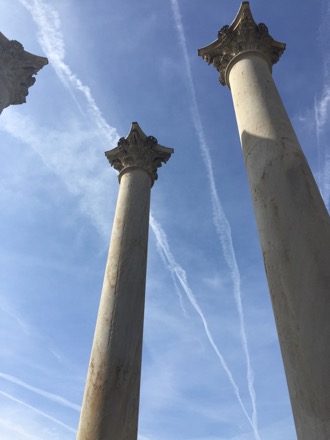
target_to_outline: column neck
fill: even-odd
[[[264,60],[267,65],[269,69],[270,74],[272,74],[272,64],[270,60],[265,54],[264,52],[258,50],[250,49],[241,52],[233,57],[229,62],[226,68],[224,73],[225,77],[225,81],[229,89],[231,89],[230,84],[230,73],[235,64],[244,59],[249,58],[256,56]]]
[[[150,174],[146,168],[140,166],[136,166],[132,165],[133,166],[127,166],[127,167],[122,169],[118,175],[118,179],[119,183],[121,183],[121,179],[125,174],[137,171],[141,171],[147,175],[150,179],[150,188],[152,188],[154,183],[154,179],[152,175]]]

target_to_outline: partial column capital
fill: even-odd
[[[262,23],[256,24],[251,12],[249,2],[244,0],[241,5],[237,15],[233,22],[230,26],[226,25],[218,32],[218,39],[209,45],[198,50],[198,55],[202,57],[209,64],[213,64],[220,74],[219,82],[223,85],[229,85],[228,79],[230,68],[240,57],[252,52],[257,53],[266,58],[270,65],[270,67],[278,61],[285,49],[286,45],[276,41],[270,36],[266,25]]]
[[[162,166],[162,163],[166,163],[174,152],[174,150],[160,145],[155,137],[146,135],[142,130],[137,122],[133,122],[129,133],[126,138],[123,137],[119,139],[117,147],[109,151],[105,152],[105,154],[109,162],[114,168],[120,172],[120,176],[124,172],[130,168],[140,168],[146,171],[152,179],[152,185],[154,181],[158,179],[157,169]]]
[[[34,55],[24,50],[22,44],[17,41],[7,39],[0,31],[0,77],[7,89],[8,95],[7,102],[2,102],[2,109],[13,104],[21,104],[26,102],[29,87],[33,85],[35,81],[34,75],[36,75],[38,71],[48,63],[47,58]]]

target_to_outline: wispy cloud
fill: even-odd
[[[234,288],[234,295],[240,322],[240,331],[242,343],[247,365],[247,380],[252,406],[252,425],[256,440],[260,439],[257,424],[257,418],[256,395],[254,387],[254,376],[251,363],[244,321],[244,315],[241,296],[240,276],[233,245],[230,224],[224,212],[218,193],[215,182],[211,159],[205,136],[197,102],[195,89],[184,30],[178,0],[171,0],[172,9],[180,44],[183,52],[187,78],[192,101],[192,115],[195,128],[197,134],[202,155],[207,172],[211,196],[213,211],[213,218],[215,226],[222,248],[224,256],[229,268]]]
[[[1,438],[5,438],[2,431],[4,430],[8,432],[9,430],[11,440],[19,439],[20,440],[24,439],[33,440],[38,440],[38,438],[33,434],[27,433],[26,428],[18,427],[16,423],[12,423],[7,420],[1,420],[0,418],[0,428],[4,428],[5,429],[0,429],[0,432]],[[16,437],[15,435],[16,434],[20,437]]]
[[[325,203],[328,209],[330,209],[330,150],[328,144],[328,135],[325,141],[325,136],[327,132],[327,128],[329,116],[330,92],[330,80],[329,84],[325,79],[320,99],[315,98],[314,103],[314,110],[316,133],[318,156],[318,184]]]
[[[28,335],[30,334],[30,330],[28,325],[20,318],[16,312],[14,312],[10,306],[6,305],[3,304],[4,301],[3,298],[0,298],[0,310],[5,313],[13,319],[19,326],[22,329],[24,333]]]
[[[24,388],[50,400],[61,405],[74,410],[80,412],[81,408],[80,406],[75,404],[60,396],[46,391],[28,384],[17,378],[13,376],[0,372],[0,378]]]
[[[0,120],[1,128],[14,137],[34,149],[52,173],[56,174],[66,186],[70,193],[79,199],[81,209],[92,221],[100,234],[104,237],[108,237],[109,229],[109,224],[106,207],[109,203],[109,179],[114,178],[114,174],[107,167],[103,170],[100,164],[104,159],[102,154],[94,149],[90,141],[101,135],[107,144],[115,144],[118,137],[117,132],[105,122],[100,111],[97,107],[88,87],[84,86],[79,79],[64,62],[64,43],[57,12],[41,1],[20,1],[31,13],[39,28],[39,41],[60,79],[69,89],[74,97],[74,92],[80,92],[85,100],[84,104],[85,114],[87,109],[90,124],[80,124],[73,118],[69,120],[58,130],[54,128],[50,129],[36,124],[32,117],[24,116],[11,106]],[[79,406],[61,397],[32,386],[12,376],[2,373],[0,377],[25,388],[52,401],[79,412]],[[74,429],[67,425],[32,406],[2,391],[3,396],[54,422],[75,434]],[[7,308],[4,311],[17,321],[26,333],[30,333],[31,329],[14,313]],[[61,358],[48,341],[48,348],[56,357]],[[89,144],[88,148],[84,148],[84,144]]]
[[[36,408],[35,407],[24,402],[7,393],[0,391],[0,394],[5,397],[21,405],[42,416],[63,427],[69,431],[76,433],[76,430],[57,419]]]
[[[22,115],[15,108],[10,108],[1,116],[0,127],[15,138],[28,145],[39,155],[46,166],[64,182],[69,192],[78,198],[81,209],[91,220],[103,237],[108,237],[109,231],[109,222],[106,208],[109,204],[109,200],[116,195],[109,190],[109,179],[115,180],[114,173],[107,167],[102,166],[105,160],[102,154],[94,149],[90,139],[95,139],[95,128],[84,126],[76,121],[67,121],[65,126],[60,129],[50,129],[36,124],[32,117]]]
[[[64,38],[61,29],[61,21],[58,13],[53,7],[41,0],[18,0],[31,14],[38,27],[38,40],[42,48],[49,60],[59,78],[70,90],[74,97],[76,91],[80,92],[85,98],[89,114],[94,120],[98,128],[108,139],[111,144],[115,142],[118,138],[118,134],[115,128],[110,126],[105,120],[92,95],[90,88],[82,82],[65,61],[65,47]],[[76,102],[81,110],[77,100]]]
[[[322,22],[319,29],[320,41],[324,55],[323,64],[323,82],[321,90],[314,99],[314,110],[316,133],[318,153],[318,181],[321,193],[323,197],[328,210],[330,210],[330,157],[329,134],[328,128],[329,122],[330,94],[330,47],[329,43],[330,31],[329,23],[330,15],[330,2],[324,2],[325,11]]]
[[[176,276],[183,290],[186,294],[192,306],[202,321],[207,338],[220,362],[221,365],[224,370],[233,389],[235,395],[246,417],[254,430],[254,423],[247,412],[241,397],[239,389],[227,364],[223,356],[217,346],[210,330],[206,319],[188,283],[186,272],[176,261],[170,249],[166,235],[160,224],[155,219],[152,214],[150,217],[150,225],[156,237],[158,249],[163,259],[167,264],[168,269]]]
[[[103,205],[99,197],[100,193],[108,194],[106,190],[102,190],[95,182],[92,171],[94,166],[97,162],[93,159],[92,163],[83,159],[77,164],[79,153],[74,144],[78,145],[77,139],[73,137],[69,149],[61,150],[62,156],[57,149],[61,133],[56,132],[56,143],[50,142],[50,135],[36,127],[31,118],[24,118],[10,109],[2,120],[3,128],[9,133],[30,145],[40,154],[46,165],[55,172],[73,194],[78,196],[86,212],[103,236],[107,230],[107,223],[101,210]],[[41,0],[18,0],[30,12],[38,27],[40,44],[58,76],[75,97],[77,91],[85,98],[84,106],[89,112],[98,130],[102,132],[113,145],[118,138],[117,130],[107,124],[97,106],[89,88],[83,84],[65,61],[65,46],[60,24],[59,16],[56,10]],[[212,199],[214,220],[221,242],[226,260],[231,270],[235,286],[235,296],[240,314],[242,337],[246,343],[243,321],[243,313],[240,296],[239,275],[232,244],[230,226],[224,214],[217,192],[214,180],[211,161],[200,118],[184,34],[177,2],[172,0],[172,4],[184,54],[193,102],[192,114],[197,133],[200,141],[202,155],[207,167]],[[256,424],[255,397],[253,387],[253,376],[249,358],[247,353],[249,388],[253,405],[253,415],[250,419],[240,395],[239,390],[229,369],[213,338],[204,315],[197,302],[188,284],[185,271],[176,263],[172,254],[169,249],[164,231],[152,216],[151,225],[156,237],[159,248],[167,260],[169,269],[174,273],[202,321],[209,341],[226,373],[244,413],[255,432],[255,438],[259,439]],[[45,139],[48,139],[49,148],[45,150]],[[103,181],[98,174],[98,182]],[[76,130],[73,135],[79,135]],[[247,342],[244,347],[247,351]],[[14,398],[16,402],[23,403]]]
[[[20,314],[10,303],[6,297],[6,293],[0,296],[0,311],[10,317],[15,324],[15,330],[21,330],[26,337],[26,341],[32,341],[36,342],[38,341],[40,345],[42,345],[43,349],[47,349],[54,357],[59,363],[63,363],[67,362],[67,361],[59,349],[54,344],[47,334],[43,333],[40,329],[36,329],[28,322],[27,322],[26,318],[22,318]],[[22,335],[20,332],[19,338],[22,342]],[[13,333],[11,330],[11,334]]]

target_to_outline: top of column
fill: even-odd
[[[174,152],[173,148],[169,148],[159,145],[157,139],[152,136],[147,136],[142,130],[137,122],[133,122],[129,133],[126,138],[123,137],[119,139],[117,147],[104,153],[113,167],[120,172],[120,176],[122,172],[130,168],[140,168],[146,171],[149,175],[151,177],[152,183],[158,178],[157,169],[162,166],[162,163],[166,163]]]
[[[198,55],[202,57],[209,64],[213,64],[220,74],[219,82],[223,85],[229,85],[228,80],[228,67],[232,66],[234,58],[244,53],[256,52],[265,57],[271,65],[275,64],[279,59],[285,49],[285,44],[275,41],[269,34],[267,26],[262,23],[256,24],[252,15],[248,1],[243,1],[237,15],[233,22],[230,26],[226,25],[218,32],[218,39],[209,45],[198,50]]]
[[[34,55],[24,50],[22,44],[17,41],[7,39],[0,31],[0,77],[4,82],[8,89],[9,101],[3,104],[3,108],[13,104],[21,104],[26,102],[26,97],[28,94],[28,88],[34,84],[35,80],[34,76],[43,67],[48,63],[47,58]]]

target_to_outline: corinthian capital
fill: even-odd
[[[228,66],[232,65],[232,60],[239,55],[245,52],[258,52],[264,56],[269,61],[270,65],[276,64],[285,49],[285,44],[275,41],[269,34],[267,26],[262,23],[256,24],[253,18],[248,1],[244,1],[241,5],[238,13],[234,21],[230,26],[226,25],[218,32],[218,39],[206,47],[199,49],[198,54],[209,64],[213,64],[220,74],[220,83],[226,86],[228,73],[227,70]]]
[[[2,107],[6,107],[12,104],[20,104],[26,102],[26,97],[28,94],[28,88],[34,84],[35,80],[34,76],[43,67],[48,63],[47,58],[37,56],[25,51],[21,43],[14,40],[9,40],[0,32],[0,75],[2,82],[7,89],[8,98],[6,102],[2,103]]]
[[[129,168],[142,168],[149,174],[153,182],[158,179],[157,169],[169,160],[174,151],[173,149],[159,145],[156,138],[152,136],[146,136],[144,132],[141,129],[137,122],[133,122],[128,137],[119,139],[117,147],[104,153],[113,167],[120,172]]]

